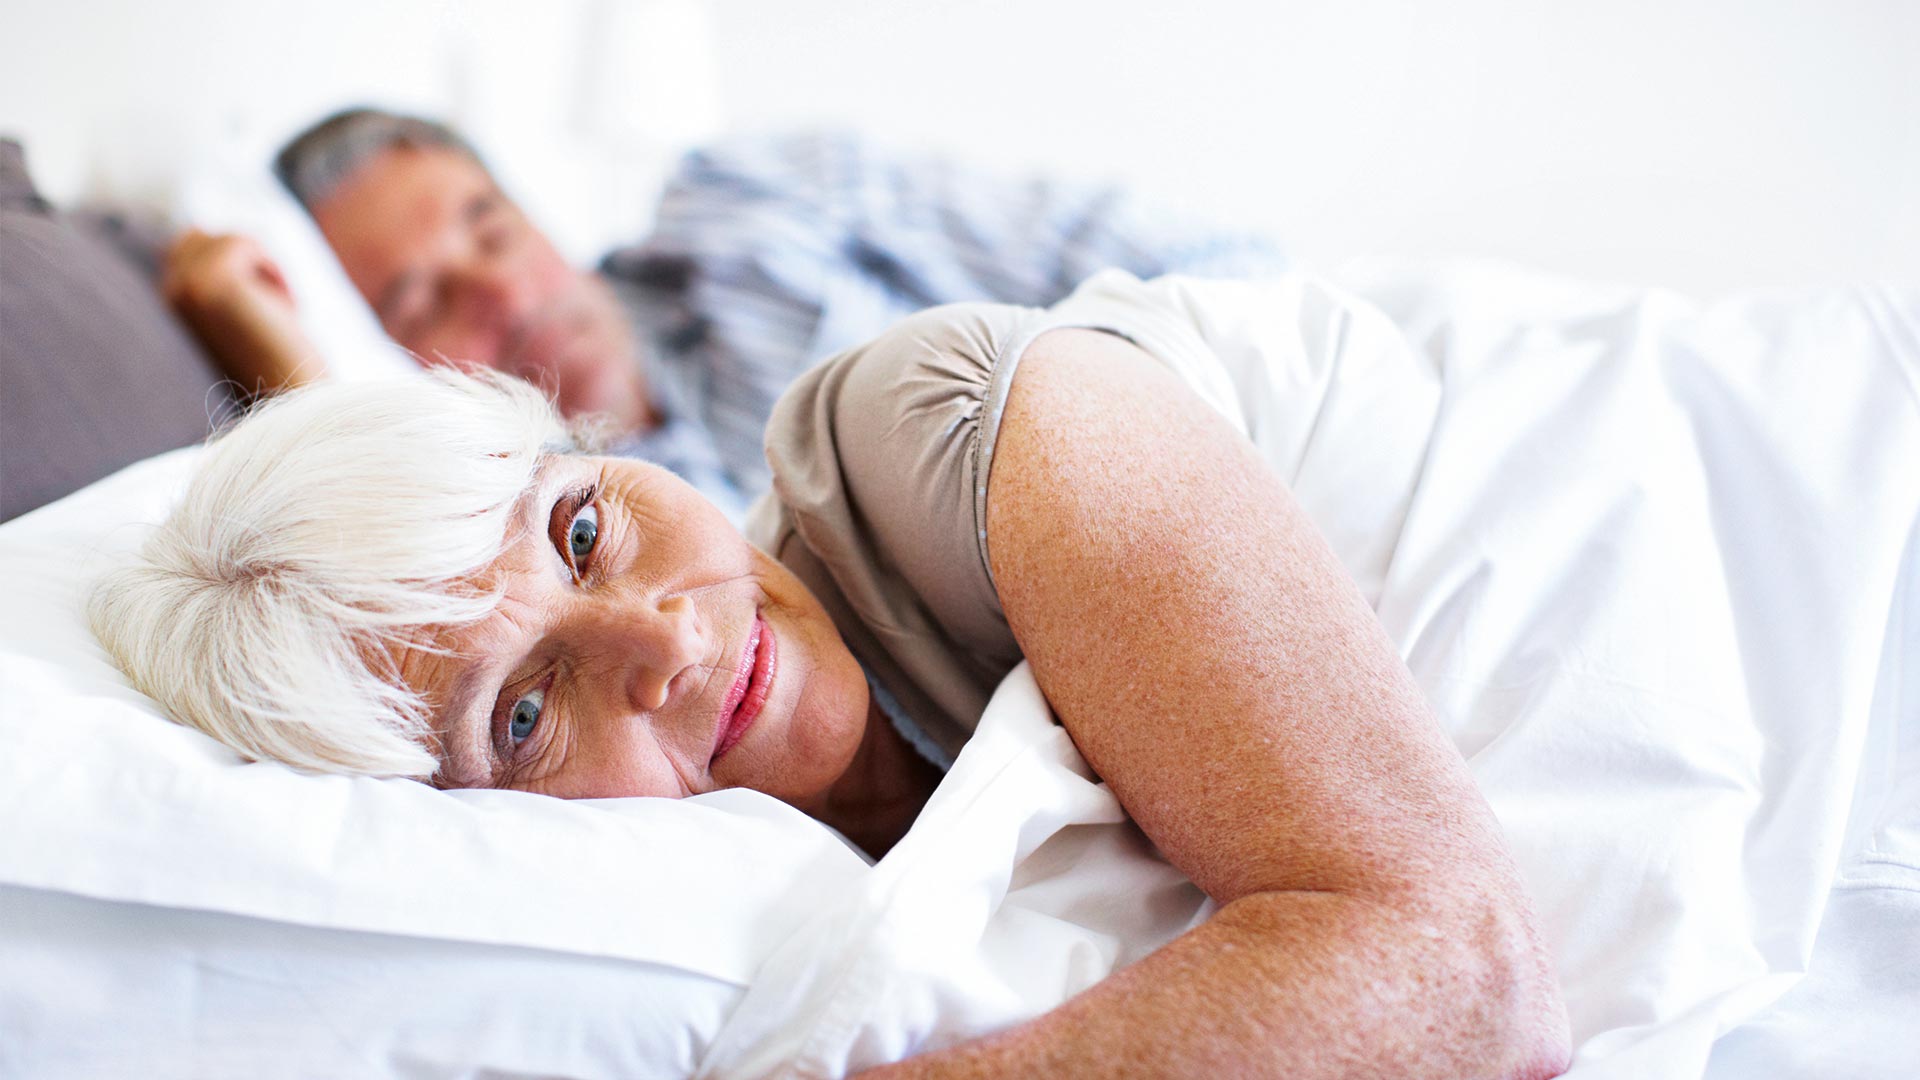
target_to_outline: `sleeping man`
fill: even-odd
[[[278,156],[276,172],[308,210],[388,333],[424,363],[490,367],[542,385],[566,417],[599,416],[615,434],[613,452],[663,463],[735,513],[768,482],[760,437],[775,398],[811,362],[859,342],[910,312],[945,302],[983,299],[1038,307],[1056,301],[1096,270],[1115,265],[1144,276],[1175,271],[1211,275],[1277,270],[1278,256],[1258,238],[1168,227],[1112,190],[984,178],[935,161],[887,162],[850,139],[819,136],[745,141],[689,154],[663,194],[654,231],[643,243],[609,253],[595,273],[569,266],[538,227],[502,192],[470,144],[443,124],[369,109],[354,109],[326,118],[293,140]],[[319,379],[326,368],[294,320],[293,297],[263,249],[245,237],[187,233],[172,248],[164,285],[170,299],[233,377],[249,390],[271,390]]]

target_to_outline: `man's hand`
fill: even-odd
[[[253,239],[236,235],[213,235],[190,229],[176,239],[166,255],[161,285],[162,294],[245,393],[259,395],[317,380],[325,374],[324,362],[298,325],[294,298],[280,270]]]

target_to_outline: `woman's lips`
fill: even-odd
[[[723,704],[716,749],[710,763],[718,762],[746,733],[766,702],[776,670],[777,650],[775,637],[764,620],[756,617],[744,648],[738,675]]]

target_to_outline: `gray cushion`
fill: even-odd
[[[134,235],[110,224],[58,214],[34,191],[19,143],[0,139],[0,521],[60,497],[141,458],[204,439],[211,419],[231,409],[231,399],[214,365],[159,298],[148,272],[122,248]]]

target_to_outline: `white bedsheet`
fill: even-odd
[[[1868,288],[1697,305],[1671,295],[1585,286],[1495,266],[1380,263],[1344,275],[1352,294],[1312,281],[1236,284],[1098,278],[1073,301],[1093,317],[1117,304],[1197,322],[1222,370],[1185,373],[1222,410],[1241,418],[1348,560],[1488,795],[1519,858],[1559,964],[1582,1079],[1702,1077],[1717,1037],[1759,1016],[1807,974],[1826,913],[1911,925],[1920,908],[1920,815],[1893,743],[1920,730],[1910,625],[1920,621],[1914,545],[1920,510],[1920,311],[1915,295]],[[1134,909],[1127,950],[1085,946],[1072,920],[1026,921],[1005,874],[1071,857],[1005,856],[1069,806],[1086,821],[1118,814],[1061,737],[1048,737],[1044,701],[1017,672],[925,817],[845,905],[823,914],[770,961],[706,1063],[710,1075],[827,1074],[949,1041],[1044,1008],[1204,913],[1151,863],[1111,862],[1104,905]],[[1920,998],[1920,966],[1860,968],[1858,934],[1827,928],[1838,983],[1784,1002],[1756,1026],[1806,1035],[1804,1015],[1846,1013],[1853,1062],[1894,1062]],[[1830,904],[1843,866],[1882,875]],[[1738,1039],[1722,1054],[1722,1075],[1737,1075],[1745,1060]],[[1797,1060],[1814,1069],[1831,1057],[1802,1043]]]
[[[1914,569],[1920,493],[1920,294],[1876,288],[1751,298],[1701,307],[1674,296],[1599,289],[1489,266],[1433,270],[1388,264],[1348,276],[1442,372],[1447,392],[1378,609],[1487,789],[1517,851],[1554,943],[1574,1025],[1581,1076],[1698,1077],[1712,1041],[1786,991],[1807,969],[1836,875],[1872,844],[1890,861],[1920,862],[1920,848],[1889,819],[1896,733],[1920,725],[1919,663],[1904,627],[1920,616]],[[1907,1030],[1920,982],[1916,971],[1900,998],[1857,994],[1860,1021],[1885,1045]]]

